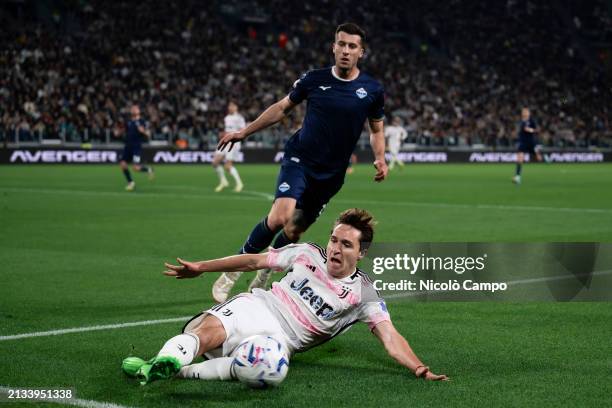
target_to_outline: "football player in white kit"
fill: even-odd
[[[219,192],[230,185],[225,175],[224,168],[231,174],[235,181],[235,185],[234,192],[240,192],[244,188],[239,173],[233,164],[238,158],[240,152],[241,144],[239,141],[228,151],[217,150],[213,159],[212,165],[219,177],[219,183],[215,189],[215,192]],[[238,131],[247,126],[244,118],[238,111],[238,105],[232,101],[228,105],[228,113],[224,119],[224,134]],[[220,164],[224,161],[224,165]]]
[[[197,277],[205,272],[222,271],[252,271],[264,268],[287,272],[270,290],[254,289],[252,293],[240,294],[197,315],[186,324],[182,333],[167,341],[156,357],[147,362],[135,356],[125,359],[122,366],[125,373],[140,379],[142,384],[171,377],[226,380],[234,378],[231,372],[232,353],[243,340],[254,335],[268,335],[283,343],[291,355],[319,345],[342,333],[358,322],[366,323],[371,331],[382,343],[389,355],[419,378],[430,380],[447,380],[447,376],[434,374],[418,358],[402,335],[395,329],[384,301],[379,295],[368,276],[357,267],[357,263],[365,254],[373,238],[373,218],[366,210],[350,209],[343,212],[335,223],[326,249],[312,243],[292,244],[265,253],[236,255],[218,259],[196,262],[188,262],[177,258],[179,265],[166,264],[166,275],[180,279]],[[193,359],[204,354],[209,360],[192,365]]]
[[[405,129],[401,125],[401,121],[399,117],[394,117],[392,121],[392,125],[385,128],[385,136],[388,140],[388,150],[391,155],[391,158],[389,166],[389,170],[392,170],[397,163],[401,168],[405,164],[400,160],[398,156],[402,142],[406,139],[407,133]]]

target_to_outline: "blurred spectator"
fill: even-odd
[[[599,1],[541,3],[527,0],[508,0],[503,8],[473,0],[433,2],[402,0],[393,2],[305,0],[288,5],[282,0],[182,1],[178,2],[85,0],[78,2],[50,1],[0,4],[0,42],[0,129],[23,140],[37,140],[40,133],[71,141],[106,142],[124,119],[125,110],[133,101],[145,101],[145,117],[150,123],[154,140],[166,139],[180,147],[209,147],[215,144],[214,134],[223,127],[224,108],[230,98],[240,102],[247,121],[253,120],[258,112],[287,93],[304,68],[332,64],[331,45],[336,24],[352,20],[366,28],[368,53],[361,67],[383,81],[387,93],[386,112],[402,117],[408,128],[408,141],[428,145],[485,144],[498,147],[510,146],[516,134],[515,107],[529,106],[541,127],[541,138],[550,146],[610,145],[612,90],[598,53],[589,58],[588,41],[612,41],[609,10]],[[298,107],[293,117],[268,133],[279,145],[300,122],[304,107]],[[41,4],[56,4],[46,15]],[[9,7],[33,8],[21,14]],[[328,45],[329,54],[319,52]]]

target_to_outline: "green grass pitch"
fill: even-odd
[[[451,375],[452,383],[427,383],[417,379],[390,359],[366,327],[356,327],[323,346],[292,358],[288,379],[276,390],[252,391],[237,383],[174,380],[142,386],[120,373],[120,360],[131,354],[149,358],[184,325],[180,322],[0,341],[0,386],[73,388],[79,398],[136,407],[290,406],[295,407],[359,406],[393,407],[420,406],[611,406],[610,379],[612,368],[612,307],[610,303],[411,303],[390,300],[391,319],[433,371]],[[239,165],[246,186],[244,193],[212,193],[217,179],[210,166],[157,166],[157,178],[150,183],[143,174],[134,174],[138,189],[132,193],[123,192],[124,180],[117,166],[0,166],[0,336],[68,328],[190,316],[212,305],[210,287],[217,274],[187,281],[172,280],[161,275],[163,262],[180,256],[193,261],[235,253],[254,224],[268,212],[278,169],[277,165]],[[552,242],[557,241],[612,241],[612,165],[525,165],[522,186],[511,185],[514,165],[409,165],[402,171],[394,171],[385,183],[373,183],[374,169],[360,164],[304,239],[325,244],[332,221],[342,209],[357,206],[370,210],[379,221],[375,239],[380,242],[474,241]],[[246,289],[246,278],[236,287],[236,292]]]

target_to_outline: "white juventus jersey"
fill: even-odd
[[[322,343],[347,329],[358,321],[364,322],[372,329],[380,322],[391,320],[384,301],[373,287],[371,280],[365,273],[358,269],[351,275],[342,279],[337,279],[328,274],[326,265],[327,259],[325,250],[315,244],[292,244],[279,249],[271,249],[268,256],[268,262],[274,271],[287,271],[286,275],[278,282],[273,283],[271,290],[254,289],[253,295],[264,300],[267,306],[279,322],[289,340],[289,347],[294,351],[303,351]]]
[[[407,134],[406,130],[400,126],[392,126],[394,125],[385,127],[385,136],[388,140],[389,149],[391,150],[395,149],[399,150],[400,147],[403,140],[406,138]]]
[[[224,119],[224,132],[233,132],[238,131],[246,127],[246,123],[244,117],[238,113],[226,115]],[[241,147],[241,142],[236,142],[230,150],[225,149],[222,151],[217,150],[216,154],[224,156],[225,160],[239,161],[239,154]]]
[[[225,132],[235,132],[240,130],[247,126],[244,117],[238,113],[233,114],[229,114],[225,116],[224,121],[224,128]]]

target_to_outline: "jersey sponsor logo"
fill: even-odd
[[[331,88],[331,86],[319,86],[320,89],[324,91],[326,91],[326,90]]]
[[[324,320],[329,320],[333,318],[336,313],[335,313],[334,309],[319,296],[315,294],[314,290],[309,286],[307,286],[309,279],[305,277],[302,281],[298,282],[295,280],[290,283],[290,288],[298,294],[303,300],[307,301],[310,306],[314,311],[316,316],[320,316]]]
[[[284,193],[290,189],[290,185],[286,182],[284,182],[279,185],[278,190]]]
[[[300,159],[297,157],[291,157],[290,160],[297,163],[300,163]]]
[[[361,99],[365,98],[367,95],[367,91],[363,88],[358,88],[360,89],[356,90],[356,95]]]

